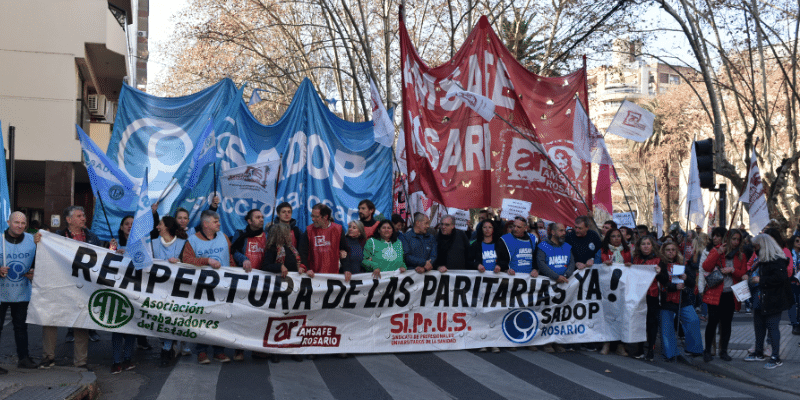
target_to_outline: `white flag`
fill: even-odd
[[[223,196],[234,199],[234,203],[239,199],[251,199],[261,204],[270,205],[275,205],[275,190],[277,182],[277,176],[280,160],[274,160],[265,162],[247,165],[233,168],[223,171],[220,177],[221,192]]]
[[[463,101],[468,107],[480,115],[484,120],[489,121],[493,120],[495,105],[489,98],[461,89],[457,84],[452,83],[447,91],[446,98],[456,97]]]
[[[407,161],[406,157],[405,144],[405,134],[402,126],[399,131],[398,139],[396,143],[395,150],[395,155],[396,163],[393,163],[394,171],[403,174],[408,175]]]
[[[657,185],[657,180],[654,179],[654,188],[655,186],[653,209],[653,223],[655,227],[656,236],[660,236],[663,232],[664,221],[663,220],[663,213],[661,201]]]
[[[575,107],[575,111],[573,121],[573,147],[578,157],[584,161],[591,163],[607,165],[614,165],[606,147],[604,139],[593,123],[590,123],[588,115],[582,105],[580,101],[576,98]]]
[[[654,114],[644,109],[632,102],[625,100],[617,112],[606,132],[639,142],[643,142],[651,136],[653,132]]]
[[[694,141],[691,148],[691,154],[689,170],[689,179],[687,189],[687,215],[690,222],[698,226],[702,226],[705,218],[704,205],[703,206],[702,190],[700,185],[699,172],[695,149]]]
[[[381,100],[380,95],[374,82],[370,77],[372,112],[372,118],[374,126],[374,138],[376,142],[390,148],[394,140],[394,126]]]
[[[749,211],[750,229],[752,234],[758,234],[769,223],[770,219],[766,199],[766,193],[761,180],[760,173],[757,161],[757,157],[754,145],[751,159],[747,183],[747,197],[749,204]]]

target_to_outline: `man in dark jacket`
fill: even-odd
[[[269,229],[275,224],[282,223],[289,226],[291,235],[291,244],[297,249],[301,256],[302,263],[307,264],[307,241],[301,230],[296,225],[296,220],[292,216],[293,210],[291,205],[287,202],[283,202],[278,205],[276,209],[276,214],[277,216],[267,229],[267,238],[269,235]]]
[[[437,257],[436,262],[439,272],[445,272],[449,269],[460,270],[467,268],[467,262],[466,258],[469,247],[469,241],[465,233],[459,229],[455,229],[455,218],[451,215],[446,215],[441,220],[439,225],[440,231],[436,238],[437,246]]]
[[[437,258],[437,249],[436,238],[431,234],[427,232],[430,225],[430,219],[423,213],[418,212],[414,214],[414,222],[413,229],[406,234],[400,237],[404,248],[406,252],[405,259],[406,264],[409,269],[414,268],[417,273],[423,273],[432,270]]]

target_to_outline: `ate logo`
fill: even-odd
[[[633,111],[628,111],[623,121],[623,125],[629,126],[640,130],[644,130],[646,126],[640,122],[642,118],[641,113]]]

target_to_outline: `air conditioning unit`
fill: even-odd
[[[87,106],[91,114],[95,116],[104,116],[106,112],[107,103],[105,95],[93,94],[88,96]]]

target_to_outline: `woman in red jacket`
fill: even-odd
[[[654,349],[659,327],[659,316],[660,312],[659,299],[659,290],[657,282],[654,277],[648,290],[646,298],[647,308],[646,324],[647,344],[647,350],[642,352],[637,358],[653,361],[654,357]],[[640,238],[636,245],[633,256],[633,264],[640,265],[653,265],[655,270],[656,274],[660,273],[661,269],[666,267],[659,252],[654,238],[648,235]]]
[[[623,239],[622,232],[618,229],[612,229],[607,231],[601,246],[601,257],[603,264],[610,266],[615,263],[627,266],[631,266],[632,257],[630,249],[628,245]],[[628,354],[624,346],[621,342],[615,342],[616,346],[616,354],[627,358]],[[600,354],[606,355],[611,351],[611,342],[604,342]]]
[[[722,360],[730,361],[731,357],[726,353],[731,334],[731,324],[737,304],[732,291],[731,286],[739,282],[747,270],[747,260],[742,249],[742,234],[737,230],[731,230],[727,235],[723,243],[711,250],[702,267],[707,276],[718,268],[723,275],[723,281],[712,287],[706,286],[703,296],[703,300],[708,306],[709,317],[705,332],[705,341],[704,362],[710,362],[713,358],[710,349],[715,337],[718,324],[720,329],[719,348],[719,356]],[[712,232],[712,236],[716,233]]]

